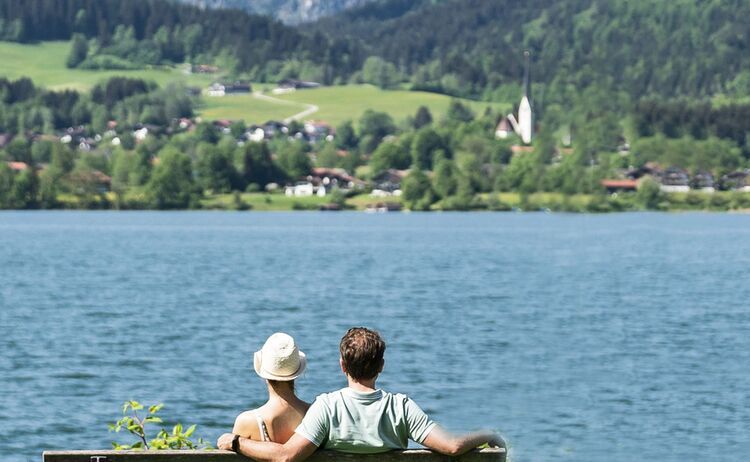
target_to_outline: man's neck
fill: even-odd
[[[356,380],[349,376],[347,376],[348,384],[349,388],[355,391],[365,393],[370,393],[376,391],[376,383],[377,377],[367,380]]]

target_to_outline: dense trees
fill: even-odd
[[[0,0],[0,39],[26,41],[74,39],[69,64],[86,67],[132,67],[146,64],[187,62],[218,63],[228,71],[265,81],[287,77],[308,78],[326,83],[363,81],[386,87],[409,83],[413,88],[504,101],[519,94],[524,49],[532,51],[532,77],[540,111],[558,105],[579,107],[582,92],[589,88],[605,89],[611,95],[621,92],[634,102],[646,95],[672,98],[677,96],[708,97],[722,92],[736,98],[750,95],[750,56],[746,51],[750,43],[743,20],[750,12],[750,4],[718,1],[634,2],[620,0],[604,3],[591,0],[532,0],[525,2],[506,0],[385,1],[373,3],[296,29],[267,18],[226,10],[204,10],[161,0]],[[609,98],[626,106],[615,109],[620,115],[630,110],[628,98]],[[93,39],[94,47],[88,47],[85,39]]]
[[[252,72],[255,79],[278,79],[283,62],[294,60],[301,64],[298,69],[314,67],[317,77],[329,84],[338,78],[346,78],[361,67],[365,57],[351,41],[329,40],[321,34],[308,35],[272,19],[228,10],[207,10],[160,0],[0,0],[0,39],[24,42],[73,39],[73,48],[68,60],[69,67],[102,68],[130,68],[150,64],[191,62],[220,63],[230,72]],[[97,46],[89,50],[85,39],[93,39]]]
[[[71,49],[68,57],[66,61],[66,66],[69,68],[74,68],[79,66],[88,56],[88,43],[85,37],[81,34],[74,34],[71,43]]]

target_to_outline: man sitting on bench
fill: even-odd
[[[369,454],[407,448],[409,439],[435,451],[452,456],[457,456],[485,443],[494,446],[505,446],[502,438],[494,432],[482,431],[460,436],[451,434],[437,425],[408,397],[402,394],[393,394],[376,389],[375,383],[384,366],[385,343],[377,332],[361,327],[349,329],[340,342],[341,368],[348,381],[348,387],[334,392],[321,394],[311,406],[292,437],[284,444],[251,440],[228,433],[221,436],[217,443],[219,449],[231,450],[260,461],[283,462],[302,461],[314,453],[319,447],[350,453]]]

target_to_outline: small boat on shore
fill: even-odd
[[[375,204],[368,204],[365,209],[365,213],[383,213],[388,212],[401,211],[402,207],[400,203],[390,202],[383,202]]]

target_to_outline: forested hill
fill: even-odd
[[[329,43],[323,35],[303,33],[270,17],[250,14],[234,10],[204,10],[195,6],[183,5],[164,0],[0,0],[0,40],[31,42],[50,40],[67,40],[75,36],[94,39],[96,45],[88,49],[89,58],[106,58],[93,63],[108,68],[133,68],[138,66],[187,62],[220,64],[222,71],[237,75],[252,71],[249,77],[255,80],[272,80],[278,77],[278,72],[268,75],[271,69],[277,71],[287,62],[301,62],[316,69],[318,79],[327,83],[337,78],[346,78],[363,59],[348,48],[348,43]],[[292,68],[286,76],[293,77],[297,70]]]
[[[29,41],[70,39],[76,33],[96,41],[96,46],[80,50],[87,66],[136,66],[183,62],[218,63],[224,72],[258,81],[274,81],[285,78],[298,78],[326,83],[367,82],[386,87],[402,85],[459,96],[502,101],[515,100],[520,90],[522,50],[531,50],[534,95],[539,109],[556,104],[570,108],[588,88],[615,107],[643,97],[673,98],[678,97],[705,98],[723,94],[734,97],[750,96],[750,29],[746,28],[750,11],[750,0],[612,0],[605,2],[594,0],[380,0],[310,24],[292,27],[270,18],[229,10],[211,10],[160,0],[0,0],[0,40]]]
[[[397,65],[420,85],[441,87],[445,90],[488,95],[496,87],[519,80],[522,50],[527,49],[532,52],[534,81],[550,84],[548,95],[579,90],[595,82],[600,86],[621,88],[632,96],[652,95],[667,96],[705,96],[723,92],[744,95],[750,94],[750,29],[746,26],[750,12],[750,1],[702,0],[611,0],[604,2],[593,0],[464,0],[427,1],[390,0],[361,7],[316,23],[313,28],[334,37],[360,40],[367,51]]]
[[[375,0],[308,0],[304,1],[294,0],[177,0],[183,3],[199,6],[205,8],[237,9],[247,11],[252,13],[272,16],[286,23],[290,24],[315,20],[324,16],[329,16],[352,7],[364,4]]]

